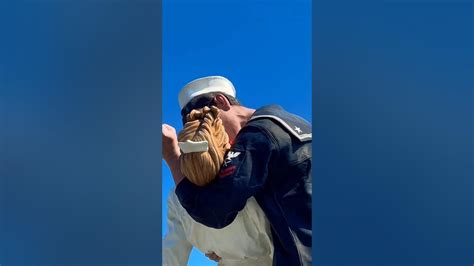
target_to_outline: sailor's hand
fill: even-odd
[[[213,252],[208,252],[210,253],[206,253],[205,256],[212,260],[216,262],[219,262],[221,259],[221,257],[220,257],[216,254]]]

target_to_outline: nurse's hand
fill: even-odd
[[[162,155],[166,162],[169,162],[179,157],[180,152],[178,144],[177,136],[175,128],[167,124],[163,124],[162,127]]]
[[[166,162],[171,171],[174,181],[176,185],[183,180],[184,176],[182,174],[180,170],[179,164],[180,150],[178,144],[177,136],[175,128],[166,124],[162,124],[162,154],[163,158]]]
[[[206,253],[205,256],[212,260],[216,262],[219,262],[221,259],[221,257],[220,257],[216,254],[213,252],[209,252],[211,253]]]

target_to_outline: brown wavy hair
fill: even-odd
[[[202,152],[182,153],[179,159],[180,167],[181,172],[193,183],[199,186],[204,186],[210,183],[217,175],[224,160],[224,156],[227,150],[230,149],[229,139],[219,116],[219,110],[216,106],[206,107],[192,110],[186,117],[183,130],[178,133],[178,142],[184,142],[188,140],[195,141],[208,141],[208,151]]]

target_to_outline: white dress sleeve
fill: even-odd
[[[168,214],[167,225],[167,234],[163,240],[162,245],[163,265],[168,266],[183,266],[187,265],[192,246],[187,239],[185,233],[182,221],[179,213],[175,205],[176,204],[172,199],[172,197],[168,197],[168,202],[167,200],[168,207],[167,216]],[[170,192],[174,194],[174,191]]]

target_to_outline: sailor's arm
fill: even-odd
[[[236,143],[233,147],[226,155],[226,160],[222,166],[220,172],[214,181],[204,187],[196,186],[184,177],[177,185],[176,193],[181,204],[196,221],[213,228],[223,228],[232,222],[235,218],[238,212],[243,209],[248,199],[259,191],[266,182],[268,174],[271,159],[277,155],[278,151],[276,143],[269,133],[264,129],[248,126],[241,130]]]

